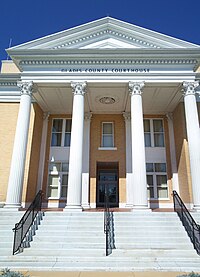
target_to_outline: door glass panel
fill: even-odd
[[[99,184],[98,188],[99,190],[99,200],[98,198],[99,203],[104,203],[105,188],[105,185],[103,184]]]

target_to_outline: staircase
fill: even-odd
[[[114,213],[115,242],[115,248],[110,256],[105,257],[105,239],[103,221],[103,213],[89,212],[78,213],[56,212],[46,212],[42,222],[34,237],[30,248],[26,248],[23,253],[12,256],[12,244],[13,238],[12,229],[14,225],[22,215],[20,211],[13,213],[0,211],[0,268],[10,268],[14,270],[69,271],[158,271],[200,271],[200,258],[196,253],[179,219],[175,213],[138,212],[134,213],[123,212],[118,212]]]

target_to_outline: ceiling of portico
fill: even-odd
[[[127,83],[87,83],[87,92],[85,95],[85,112],[114,114],[115,113],[130,112],[130,97]],[[143,90],[142,98],[143,102],[143,108],[144,114],[164,114],[168,112],[172,112],[182,98],[181,90],[178,84],[165,85],[163,84],[147,84]],[[36,93],[34,93],[34,97],[44,112],[49,112],[52,114],[71,114],[72,112],[73,96],[70,84],[60,85],[62,84],[39,84]],[[111,104],[101,103],[100,99],[105,98],[114,100],[115,102]]]

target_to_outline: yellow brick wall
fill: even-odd
[[[125,153],[126,149],[125,148],[125,124],[124,119],[122,115],[102,115],[94,114],[91,119],[90,150],[90,203],[96,203],[96,178],[97,162],[119,162],[119,202],[124,203],[126,202],[126,180]],[[101,145],[101,138],[102,122],[114,122],[114,146],[117,147],[117,150],[97,150]]]
[[[41,139],[42,135],[43,119],[43,113],[41,109],[38,105],[39,104],[34,103],[32,106],[29,130],[29,135],[27,149],[27,154],[25,172],[24,181],[23,194],[22,201],[30,203],[34,198],[37,192],[37,181],[39,165],[40,151]]]
[[[19,107],[19,103],[0,103],[0,154],[1,152],[0,159],[0,202],[5,202],[6,198],[7,188],[10,169],[10,165],[14,140],[16,126]]]
[[[178,171],[179,183],[180,195],[184,202],[187,203],[192,202],[192,187],[191,180],[190,165],[189,158],[188,145],[186,132],[185,117],[184,109],[184,105],[183,103],[179,103],[173,113],[174,132],[176,149],[176,155]]]
[[[0,151],[1,155],[0,162],[0,202],[5,202],[6,198],[8,182],[9,177],[11,160],[16,127],[17,120],[19,107],[19,103],[0,103]],[[36,192],[38,168],[39,160],[39,153],[41,140],[42,120],[42,112],[37,104],[32,104],[31,109],[30,123],[29,130],[26,161],[25,164],[25,169],[23,189],[22,198],[22,202],[28,202],[32,201],[34,196]],[[26,185],[29,184],[29,186]]]
[[[20,72],[16,65],[15,65],[13,61],[9,60],[5,60],[3,61],[2,62],[1,68],[0,72],[3,73],[18,73]]]

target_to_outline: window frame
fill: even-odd
[[[164,148],[166,147],[165,140],[165,133],[164,122],[163,118],[143,118],[143,120],[148,120],[150,123],[150,132],[145,132],[144,130],[144,142],[145,140],[145,133],[148,134],[150,134],[150,146],[146,146],[145,144],[145,147],[151,147],[160,148]],[[154,120],[160,120],[162,121],[163,131],[164,132],[154,132],[154,128],[153,124]],[[162,133],[163,135],[163,146],[155,146],[155,140],[154,135],[156,134],[160,134]]]
[[[65,133],[69,133],[70,132],[65,132],[66,125],[66,121],[69,120],[73,121],[72,120],[72,118],[59,118],[55,117],[57,118],[52,118],[51,131],[51,140],[50,147],[70,147],[70,144],[69,146],[65,146]],[[58,146],[52,145],[52,134],[57,132],[52,132],[53,130],[53,126],[54,120],[62,120],[62,130],[63,131],[57,133],[59,133],[61,133],[61,145]],[[70,136],[70,140],[71,142],[71,138]],[[71,135],[71,132],[70,133]]]
[[[153,192],[154,196],[153,198],[149,197],[147,198],[150,200],[169,200],[169,186],[167,176],[167,166],[166,162],[148,162],[145,164],[153,164],[153,171],[148,171],[146,172],[146,176],[153,176]],[[167,197],[165,198],[159,198],[158,195],[158,191],[157,176],[166,176],[166,183],[167,193]],[[156,164],[165,164],[166,168],[166,171],[156,171]],[[148,182],[147,184],[147,190],[148,188]]]
[[[102,122],[101,127],[101,148],[110,149],[115,148],[114,143],[114,122],[106,121],[104,122]],[[112,126],[112,146],[104,146],[103,144],[103,140],[104,136],[103,129],[104,124],[111,124]]]
[[[54,161],[56,162],[51,162],[49,163],[48,172],[47,193],[46,191],[47,199],[61,200],[65,200],[67,199],[67,195],[66,197],[62,197],[61,195],[62,191],[62,183],[63,175],[65,175],[69,176],[69,162],[67,161]],[[49,183],[49,180],[50,176],[58,176],[58,192],[56,197],[54,196],[49,196],[49,187],[51,187]],[[60,171],[50,171],[50,165],[52,164],[56,164],[56,163],[60,164]],[[68,164],[68,171],[64,171],[63,172],[62,167],[64,163]],[[68,183],[66,186],[68,192]],[[56,186],[51,186],[54,187]]]

